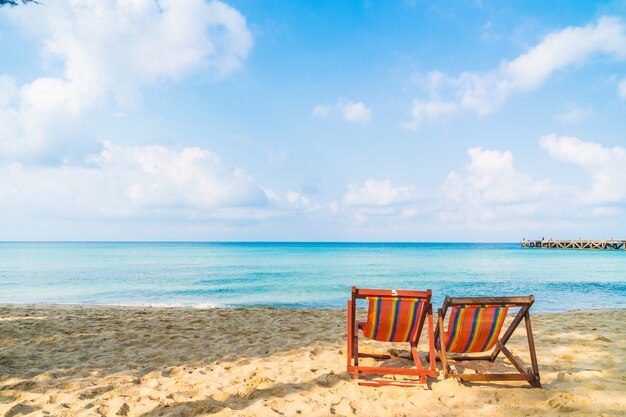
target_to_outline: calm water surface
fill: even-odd
[[[432,243],[107,243],[28,243],[0,242],[0,303],[150,304],[155,305],[205,307],[265,306],[284,307],[344,307],[352,285],[364,287],[406,289],[433,289],[435,304],[439,304],[444,296],[523,295],[534,294],[537,300],[534,309],[538,311],[626,307],[626,252],[521,249],[518,244]]]

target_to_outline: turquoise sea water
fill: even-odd
[[[257,306],[290,307],[344,307],[352,285],[372,288],[433,289],[435,306],[446,296],[536,295],[535,311],[626,307],[626,251],[575,251],[519,248],[519,244],[429,243],[110,243],[0,242],[0,303],[62,303],[216,307]]]

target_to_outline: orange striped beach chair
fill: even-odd
[[[529,310],[535,298],[531,295],[520,297],[499,297],[445,298],[442,308],[438,310],[438,320],[435,338],[445,377],[453,377],[465,381],[526,381],[533,387],[541,388]],[[501,351],[519,373],[460,374],[451,372],[447,361],[476,360],[487,360],[493,363]],[[523,319],[525,323],[532,368],[526,368],[519,358],[515,357],[505,345]],[[511,308],[520,308],[507,329],[500,337],[507,314]],[[444,321],[449,309],[448,329],[444,329]]]
[[[355,379],[359,379],[359,374],[371,374],[384,375],[388,374],[419,377],[419,381],[415,380],[359,380],[360,385],[380,386],[385,385],[412,386],[425,383],[427,377],[436,377],[435,351],[433,334],[434,328],[430,290],[424,291],[385,290],[375,289],[358,289],[352,286],[352,296],[348,303],[347,356],[347,371],[353,374]],[[408,342],[410,349],[410,357],[414,362],[415,368],[404,368],[380,366],[368,367],[359,365],[359,358],[369,357],[379,360],[394,358],[391,354],[376,354],[359,352],[359,331],[362,331],[365,338],[383,342]],[[430,366],[426,370],[423,366],[418,355],[417,346],[424,324],[428,321],[429,358]],[[356,321],[356,303],[357,299],[366,299],[368,303],[367,321],[363,322]]]

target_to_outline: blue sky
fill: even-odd
[[[471,1],[324,2],[242,1],[229,2],[136,0],[132,1],[65,1],[0,9],[0,240],[223,240],[370,241],[517,241],[523,237],[586,238],[626,237],[626,2],[505,2]]]

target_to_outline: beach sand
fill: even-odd
[[[0,415],[7,416],[277,416],[281,415],[326,416],[332,415],[389,416],[449,416],[464,415],[499,416],[570,416],[626,416],[626,310],[578,311],[533,315],[533,323],[543,389],[534,389],[523,383],[499,384],[463,384],[453,380],[431,379],[426,387],[411,388],[393,387],[372,388],[358,385],[345,371],[345,311],[301,309],[167,309],[131,307],[0,305]],[[508,345],[514,352],[529,364],[522,325]],[[384,351],[389,345],[367,344],[373,350]],[[495,367],[507,366],[506,362],[499,361]]]

